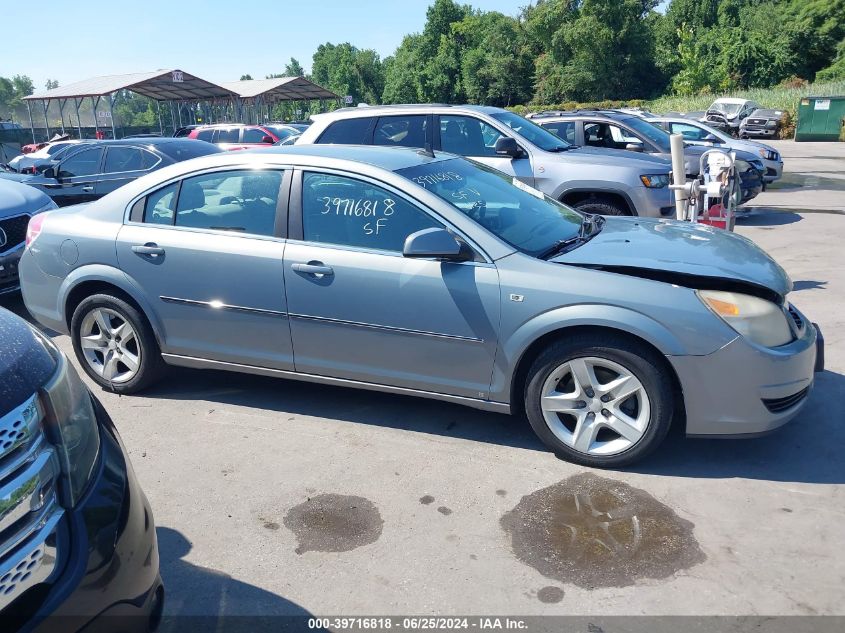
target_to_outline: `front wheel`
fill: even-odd
[[[525,391],[525,410],[531,426],[543,442],[563,459],[587,466],[603,468],[625,466],[640,459],[660,445],[670,427],[673,413],[673,389],[663,361],[658,354],[645,345],[610,333],[605,335],[577,335],[553,344],[536,359],[529,371]]]
[[[581,212],[593,214],[617,216],[629,215],[627,208],[614,199],[602,196],[596,196],[582,200],[571,205],[575,209]]]
[[[103,388],[116,393],[127,394],[138,392],[158,380],[166,369],[152,329],[144,316],[131,305],[122,299],[108,294],[98,294],[84,299],[74,311],[71,321],[72,342],[77,359],[88,375]]]

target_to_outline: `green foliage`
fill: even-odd
[[[244,74],[240,76],[240,81],[244,81],[253,80],[253,77],[249,74]]]
[[[290,63],[286,64],[283,76],[292,77],[304,77],[305,73],[303,68],[298,60],[292,57],[291,56]]]
[[[31,79],[25,75],[15,75],[11,79],[4,77],[0,77],[0,117],[7,117],[20,118],[21,111],[25,112],[23,97],[33,94],[34,90],[34,85]]]
[[[384,89],[384,75],[380,58],[374,50],[368,49],[361,50],[347,42],[337,45],[327,43],[319,46],[313,57],[312,72],[313,81],[342,96],[351,95],[355,102],[378,103]]]

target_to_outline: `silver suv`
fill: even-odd
[[[554,198],[582,211],[607,215],[671,216],[675,212],[669,186],[670,161],[632,152],[622,152],[576,146],[565,141],[524,118],[506,110],[496,107],[433,105],[416,105],[350,108],[313,116],[314,124],[305,131],[297,144],[354,144],[429,148],[468,157],[512,176]]]

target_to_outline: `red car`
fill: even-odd
[[[279,136],[267,127],[255,125],[233,124],[217,124],[213,125],[201,126],[190,131],[187,138],[202,140],[218,145],[221,149],[230,150],[250,149],[260,147],[268,147],[280,140]]]

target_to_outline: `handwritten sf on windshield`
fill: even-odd
[[[375,218],[374,222],[366,222],[362,228],[366,235],[378,234],[386,227],[388,218],[395,212],[395,201],[390,198],[378,200],[331,197],[322,197],[325,207],[321,212],[322,215],[332,215],[350,217]]]

